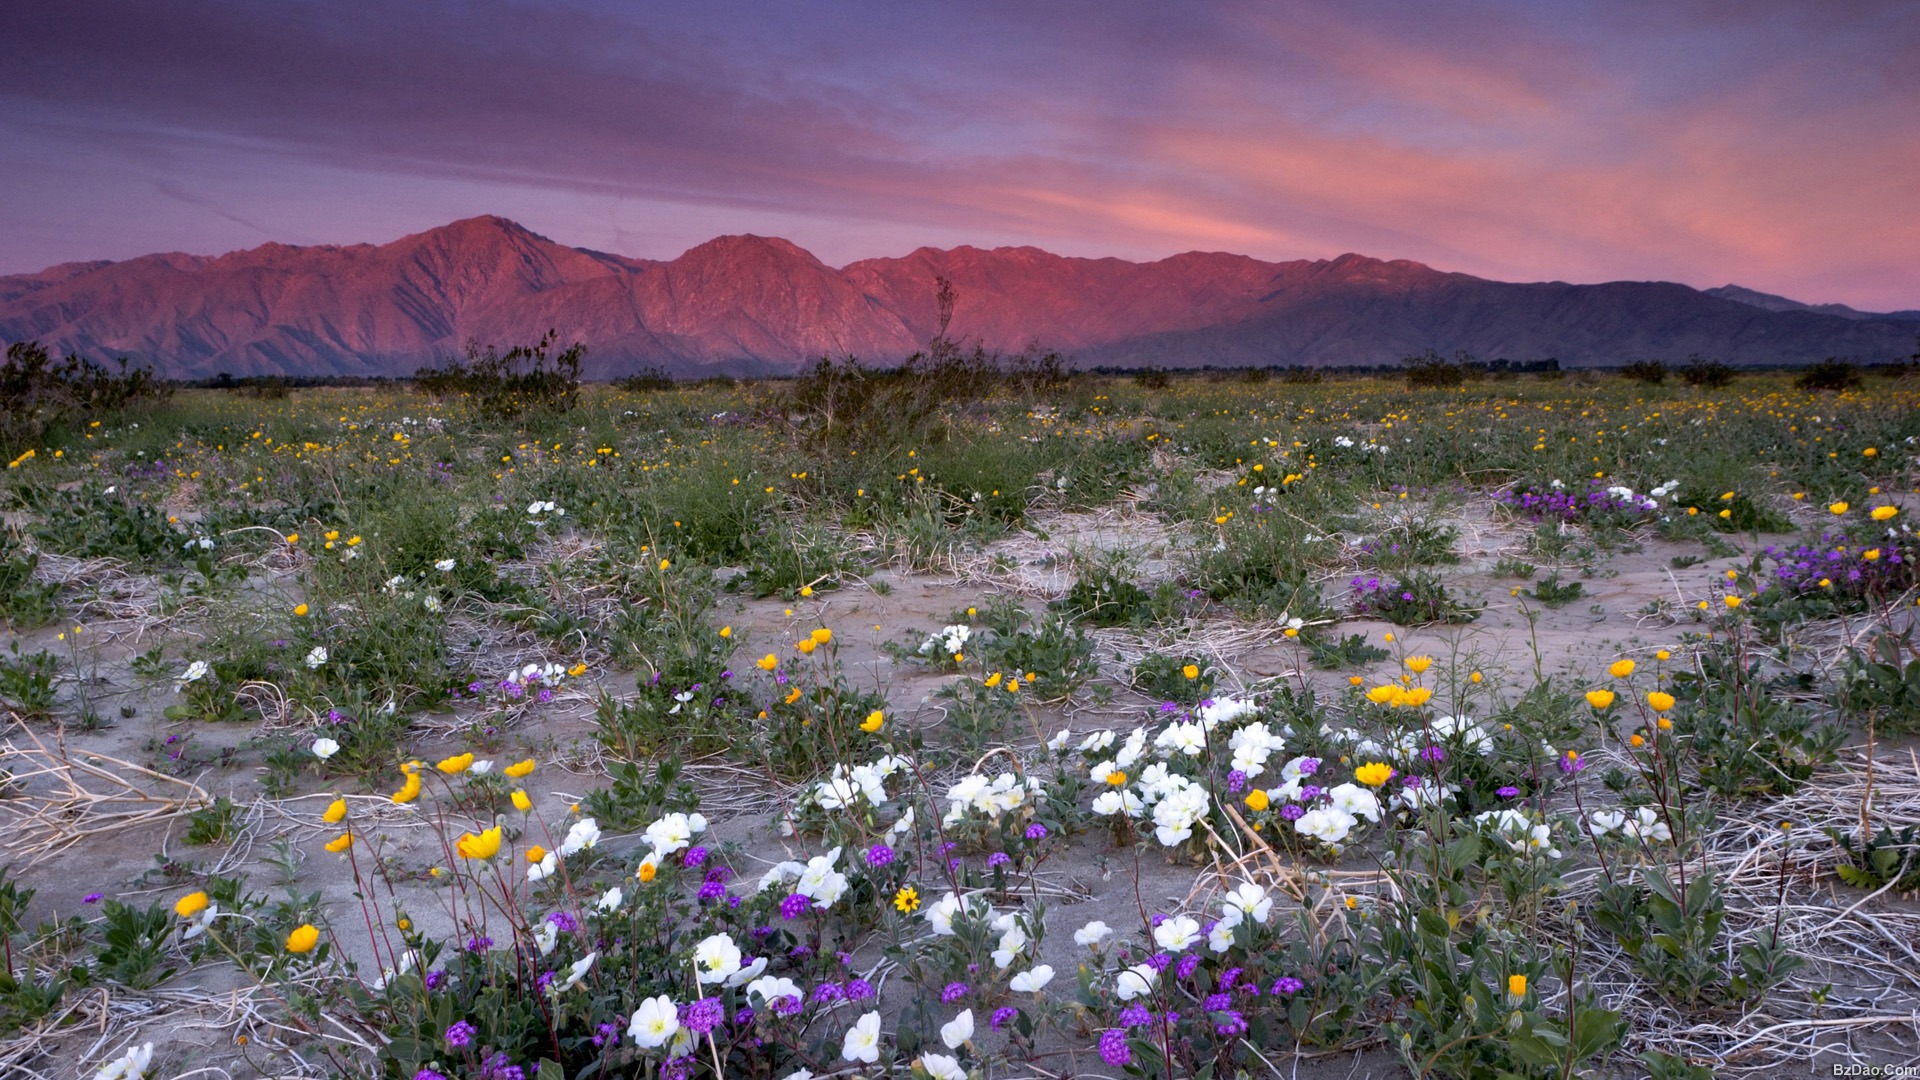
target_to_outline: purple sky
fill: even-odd
[[[1066,254],[1149,258],[1197,248],[1281,259],[1359,252],[1511,280],[1671,279],[1703,287],[1729,283],[1869,309],[1920,308],[1920,19],[1909,0],[1423,3],[1205,3],[1174,0],[990,3],[464,3],[88,0],[18,0],[0,5],[0,273],[170,249],[211,253],[260,244],[378,242],[478,213],[500,213],[564,243],[662,259],[722,232],[786,236],[833,264],[922,246],[1033,244]]]

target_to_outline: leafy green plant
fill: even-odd
[[[188,816],[188,827],[184,837],[185,842],[191,846],[204,846],[230,843],[235,838],[236,832],[237,807],[225,795],[215,797],[214,802],[190,812]]]
[[[1874,891],[1889,887],[1903,891],[1920,890],[1920,830],[1908,824],[1896,833],[1891,826],[1884,826],[1872,836],[1857,835],[1853,830],[1830,828],[1826,831],[1841,850],[1840,860],[1834,870],[1840,880],[1852,887]]]
[[[1582,598],[1584,594],[1582,582],[1561,583],[1560,575],[1556,572],[1535,584],[1528,594],[1549,607],[1559,607]]]
[[[1309,649],[1312,663],[1318,667],[1333,670],[1363,667],[1386,659],[1392,655],[1388,650],[1369,644],[1366,635],[1356,633],[1330,640],[1313,633],[1304,633],[1300,636]]]
[[[1136,690],[1161,701],[1171,701],[1192,707],[1211,697],[1218,670],[1204,658],[1182,656],[1162,653],[1148,656],[1134,666],[1130,683]]]
[[[654,763],[614,762],[608,766],[609,785],[591,791],[583,801],[585,813],[594,818],[604,827],[620,831],[632,830],[670,811],[689,812],[699,810],[700,799],[697,787],[684,776],[684,766],[678,754],[669,754]]]
[[[1352,585],[1352,601],[1355,614],[1364,617],[1376,617],[1404,626],[1414,626],[1435,623],[1469,623],[1479,618],[1479,610],[1466,606],[1454,598],[1438,575],[1419,572],[1384,583],[1376,577],[1354,578]]]
[[[96,949],[96,975],[135,990],[148,990],[171,977],[177,969],[169,964],[165,943],[173,929],[173,917],[164,906],[157,904],[144,908],[138,908],[107,898],[102,905],[104,919],[99,942]]]
[[[27,551],[15,542],[10,531],[0,531],[0,621],[17,630],[30,629],[50,623],[56,614],[59,589],[57,585],[37,582],[34,577],[40,558],[37,552]]]
[[[41,718],[50,715],[56,701],[55,681],[61,666],[60,660],[50,652],[42,650],[24,654],[20,652],[18,641],[9,643],[9,654],[0,660],[0,704],[26,717]]]

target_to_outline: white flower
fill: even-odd
[[[430,613],[438,612],[442,606],[442,601],[435,595],[429,594],[422,601],[424,610]]]
[[[1010,966],[1012,962],[1029,941],[1024,928],[1011,920],[1004,930],[996,948],[991,955],[996,967],[1003,970]]]
[[[728,934],[720,933],[705,938],[695,946],[694,959],[698,974],[698,983],[707,984],[723,982],[742,968],[742,952]]]
[[[315,756],[324,761],[335,755],[340,750],[340,743],[330,738],[321,737],[315,740],[310,749]]]
[[[1346,839],[1357,823],[1357,819],[1350,814],[1336,807],[1318,807],[1306,812],[1294,822],[1295,829],[1303,835],[1316,838],[1327,844],[1337,844]]]
[[[1196,919],[1188,916],[1178,916],[1163,920],[1153,931],[1154,940],[1161,948],[1175,952],[1181,952],[1190,947],[1199,937],[1201,928]]]
[[[1079,743],[1077,748],[1080,753],[1085,754],[1103,751],[1112,746],[1116,738],[1115,733],[1110,730],[1103,730],[1088,735]]]
[[[792,997],[796,999],[804,999],[801,987],[788,977],[764,976],[753,980],[746,985],[746,992],[751,997],[758,997],[765,1003],[770,1003],[783,997]]]
[[[561,856],[570,857],[582,850],[589,849],[597,845],[602,835],[595,818],[582,818],[572,825],[560,848]]]
[[[495,763],[490,759],[474,761],[468,771],[474,775],[485,775],[491,772]]]
[[[1331,798],[1334,807],[1355,818],[1364,817],[1377,823],[1381,815],[1381,808],[1376,796],[1370,791],[1351,783],[1343,783],[1329,790],[1328,794]]]
[[[304,662],[309,669],[316,670],[327,662],[329,655],[328,650],[322,646],[315,646],[306,656]]]
[[[842,1055],[845,1060],[862,1062],[871,1064],[877,1062],[879,1055],[880,1031],[880,1014],[876,1011],[868,1011],[847,1032],[844,1037]]]
[[[536,882],[544,879],[556,873],[558,862],[558,854],[553,851],[547,851],[541,860],[530,865],[527,870],[527,879],[531,882]]]
[[[1050,752],[1059,753],[1064,749],[1072,734],[1071,729],[1063,729],[1045,743]]]
[[[805,868],[803,864],[796,861],[788,860],[777,864],[768,870],[759,881],[755,892],[761,892],[796,880]]]
[[[768,959],[763,956],[754,959],[726,979],[726,987],[739,987],[747,984],[762,975],[768,965]]]
[[[1157,979],[1158,972],[1152,966],[1142,963],[1120,971],[1116,977],[1115,986],[1116,996],[1123,1001],[1132,1000],[1150,993]]]
[[[1156,748],[1196,757],[1206,748],[1206,731],[1199,723],[1174,723],[1164,730],[1155,740]]]
[[[535,932],[535,942],[541,956],[545,956],[551,953],[558,941],[558,927],[550,921],[543,921]]]
[[[202,660],[197,660],[192,662],[176,681],[176,692],[188,684],[198,681],[206,676],[210,669],[208,663]]]
[[[456,566],[455,560],[451,558],[447,558],[438,561],[434,563],[434,570],[441,572],[451,572]]]
[[[1106,816],[1121,814],[1131,817],[1139,817],[1145,810],[1145,805],[1137,793],[1129,790],[1106,790],[1092,800],[1091,808],[1094,813]]]
[[[617,910],[623,902],[624,897],[621,888],[616,886],[609,889],[597,902],[598,909],[604,912],[611,912]]]
[[[215,918],[219,915],[219,908],[217,904],[210,905],[195,915],[187,925],[182,935],[183,940],[191,940],[206,932]]]
[[[1207,934],[1209,949],[1216,954],[1225,952],[1234,945],[1236,928],[1241,924],[1242,919],[1237,910],[1228,908],[1229,915],[1214,922]]]
[[[1121,770],[1129,769],[1138,760],[1145,747],[1146,732],[1143,727],[1132,732],[1115,758],[1115,764]]]
[[[848,888],[850,883],[846,875],[837,871],[836,864],[843,848],[837,846],[826,854],[812,857],[800,873],[794,888],[796,892],[812,899],[816,908],[824,910],[832,907]]]
[[[1224,910],[1249,918],[1258,923],[1264,924],[1268,919],[1273,902],[1264,889],[1252,882],[1243,882],[1223,898]]]
[[[1011,990],[1018,992],[1038,992],[1054,978],[1054,970],[1050,965],[1040,964],[1027,971],[1014,975],[1009,984]]]
[[[672,854],[689,846],[693,835],[700,830],[692,828],[692,816],[678,812],[668,814],[648,825],[643,835],[645,840],[654,851],[663,857]],[[700,819],[704,829],[704,818]]]
[[[954,935],[953,919],[964,910],[972,906],[950,891],[938,901],[923,909],[923,914],[935,934],[941,936],[950,936]]]
[[[933,1053],[924,1053],[918,1062],[932,1080],[967,1080],[967,1072],[955,1057]]]
[[[1251,701],[1226,696],[1213,699],[1210,703],[1204,704],[1198,709],[1196,714],[1203,725],[1210,730],[1219,724],[1234,721],[1257,710],[1257,706]],[[1285,624],[1297,629],[1304,624],[1302,620],[1295,619]]]
[[[781,1079],[784,1080],[814,1080],[814,1074],[809,1070],[805,1068],[801,1068]]]
[[[149,1042],[138,1046],[130,1046],[122,1056],[102,1067],[96,1075],[95,1080],[144,1080],[145,1072],[151,1063],[153,1044]]]
[[[1091,948],[1097,948],[1108,938],[1113,934],[1113,930],[1103,921],[1097,919],[1087,923],[1073,934],[1076,943]]]
[[[943,1025],[940,1032],[943,1043],[950,1049],[958,1049],[973,1037],[975,1024],[972,1010],[968,1008],[959,1013],[954,1019]]]
[[[675,1003],[665,994],[645,999],[632,1016],[627,1034],[634,1043],[643,1048],[656,1048],[666,1043],[680,1028]]]
[[[597,952],[590,952],[587,956],[572,965],[565,980],[556,985],[550,985],[549,993],[556,996],[580,983],[597,958]]]

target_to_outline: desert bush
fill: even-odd
[[[171,386],[158,378],[150,367],[130,367],[127,358],[119,358],[116,371],[71,354],[56,362],[35,340],[9,344],[4,364],[0,364],[0,448],[11,450],[41,441],[53,427],[78,421],[108,421],[134,406],[162,402],[171,395]]]
[[[1723,362],[1700,357],[1696,354],[1689,358],[1689,364],[1680,371],[1680,376],[1688,385],[1703,389],[1720,389],[1732,384],[1737,374],[1736,370]]]
[[[1861,370],[1855,364],[1830,357],[1826,360],[1804,367],[1795,378],[1795,386],[1804,391],[1842,391],[1857,388],[1862,382]]]
[[[1657,359],[1631,362],[1622,368],[1620,373],[1623,378],[1652,385],[1660,385],[1664,383],[1668,374],[1668,368],[1664,362]]]
[[[514,346],[502,355],[496,346],[469,341],[463,359],[455,358],[438,368],[423,367],[414,374],[414,388],[434,396],[459,396],[483,418],[491,420],[512,419],[531,412],[560,413],[572,411],[578,400],[580,366],[587,347],[577,342],[553,357],[548,356],[557,339],[557,332],[551,329],[536,344]]]

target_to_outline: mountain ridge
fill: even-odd
[[[922,348],[940,329],[936,279],[949,280],[955,292],[949,335],[996,350],[1055,348],[1086,366],[1380,365],[1428,348],[1522,361],[1555,358],[1564,366],[1601,366],[1698,352],[1746,365],[1806,363],[1837,354],[1868,362],[1907,357],[1917,328],[1902,316],[1831,310],[1732,286],[1704,291],[1666,282],[1510,283],[1350,252],[1332,259],[1267,262],[1236,253],[1189,251],[1146,262],[1058,255],[1036,247],[921,247],[903,256],[856,260],[836,269],[785,238],[740,234],[715,237],[669,260],[649,260],[561,245],[507,218],[483,214],[379,244],[291,245],[276,242],[218,255],[157,253],[120,261],[74,262],[0,279],[0,336],[96,358],[128,356],[175,378],[233,375],[403,375],[458,354],[467,340],[508,344],[533,341],[549,328],[589,346],[586,374],[604,379],[654,365],[678,374],[780,374],[831,353],[885,363]]]

